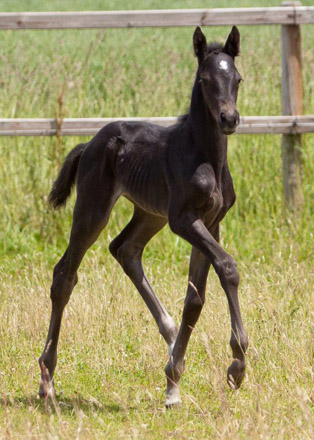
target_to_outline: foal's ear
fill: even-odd
[[[200,28],[201,27],[196,27],[193,37],[193,40],[194,52],[197,58],[198,58],[199,64],[202,62],[205,56],[207,49],[206,37],[205,36],[202,32]]]
[[[240,34],[236,26],[233,26],[233,27],[230,33],[223,49],[223,53],[224,52],[229,55],[233,58],[239,55],[240,49]]]

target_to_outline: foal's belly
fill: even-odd
[[[122,193],[125,197],[144,210],[152,214],[167,217],[169,194],[168,188],[162,164],[162,160],[159,154],[153,154],[152,150],[138,148],[137,152],[133,150],[126,150],[120,153],[117,163],[117,168],[122,189]]]
[[[133,191],[128,188],[124,188],[122,195],[125,197],[135,205],[145,211],[151,214],[158,216],[167,218],[168,214],[168,194],[165,193],[165,197],[158,198],[158,195],[153,194],[148,191],[144,195],[143,193],[139,194],[137,191]]]

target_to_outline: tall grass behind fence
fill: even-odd
[[[102,117],[145,116],[182,114],[187,110],[196,67],[196,63],[192,50],[192,29],[165,29],[85,30],[2,32],[3,50],[0,57],[1,69],[0,111],[3,117]],[[3,214],[2,219],[2,254],[45,249],[64,241],[70,225],[71,208],[66,215],[49,211],[47,205],[47,194],[65,153],[82,139],[17,139],[3,138],[0,142],[5,165],[1,170]],[[288,224],[282,210],[282,192],[279,136],[234,136],[229,139],[230,160],[238,196],[238,203],[226,220],[227,235],[239,251],[244,247],[248,256],[260,255],[266,243],[272,250],[274,237],[285,235],[280,226]],[[241,114],[250,115],[281,114],[280,32],[277,26],[249,27],[241,26],[241,57],[236,61],[244,80],[239,95],[239,109]],[[303,35],[304,114],[311,113],[313,108],[313,80],[312,76],[313,54],[311,47],[313,27],[304,25]],[[313,135],[304,135],[304,176],[305,206],[304,218],[308,219],[312,212],[312,186],[308,180],[312,172],[310,159]],[[299,236],[292,235],[292,242],[300,242],[301,256],[307,256],[309,238],[301,220],[295,231]],[[208,40],[224,41],[228,28],[206,28]],[[261,237],[253,232],[267,222],[268,235]],[[110,236],[114,235],[127,220],[118,215],[119,221]],[[243,218],[251,221],[239,227]],[[252,242],[245,239],[248,235],[252,237]],[[283,244],[291,241],[285,238]]]

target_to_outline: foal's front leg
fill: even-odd
[[[177,211],[169,217],[169,224],[172,230],[192,244],[197,249],[207,258],[208,262],[212,264],[220,280],[222,286],[227,296],[231,319],[231,336],[230,343],[232,350],[234,359],[228,370],[227,379],[229,386],[234,389],[239,388],[244,377],[245,369],[245,354],[248,344],[247,336],[243,326],[238,299],[238,292],[239,276],[236,264],[232,257],[226,253],[207,229],[201,220],[194,215],[191,211],[183,211],[179,216]],[[188,301],[185,306],[185,313],[190,316],[183,317],[179,333],[175,345],[172,358],[166,367],[166,371],[168,383],[168,389],[166,405],[172,401],[168,400],[169,388],[174,389],[170,384],[172,381],[176,386],[182,373],[182,361],[193,325],[193,315],[186,306]],[[194,316],[199,317],[200,309],[198,315],[194,311]],[[200,296],[200,303],[204,300]]]

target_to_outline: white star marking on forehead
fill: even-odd
[[[227,69],[228,71],[229,66],[227,62],[228,61],[222,60],[221,60],[219,64],[219,68],[226,71]]]

